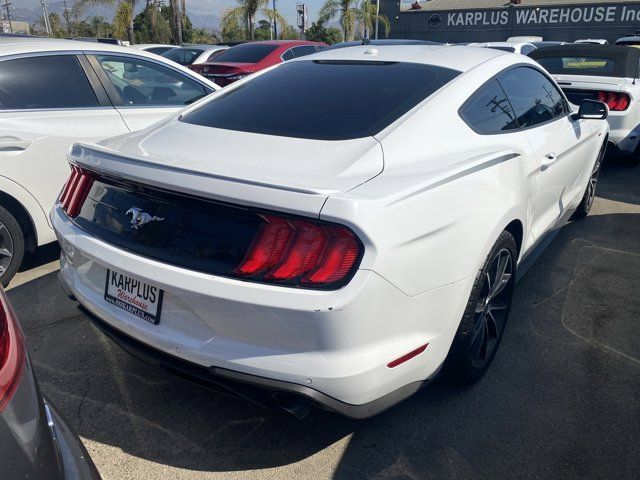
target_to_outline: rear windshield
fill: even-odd
[[[538,58],[537,60],[546,70],[553,74],[593,75],[613,75],[616,69],[616,63],[614,59],[601,57],[588,57],[562,56]]]
[[[271,71],[261,75],[241,86],[226,93],[222,93],[210,102],[182,118],[184,122],[204,126],[272,135],[327,140],[341,140],[371,136],[379,132],[434,92],[461,73],[457,71],[430,65],[411,63],[383,62],[315,61],[308,60],[286,63]]]
[[[191,65],[199,55],[203,53],[204,49],[190,48],[174,48],[162,54],[162,56],[178,63],[182,65]]]
[[[268,44],[241,44],[226,50],[215,58],[215,62],[244,63],[258,63],[269,54],[278,48],[278,45]]]

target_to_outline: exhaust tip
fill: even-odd
[[[271,394],[278,407],[279,407],[301,420],[307,417],[311,410],[310,402],[305,399],[297,396],[279,392]]]

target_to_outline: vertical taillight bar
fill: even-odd
[[[94,174],[74,165],[73,164],[71,174],[60,196],[59,201],[63,209],[69,217],[74,217],[79,214],[83,204],[86,199],[94,181]]]

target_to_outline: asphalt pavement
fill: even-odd
[[[267,411],[247,402],[228,398],[148,365],[126,354],[89,324],[56,283],[58,247],[48,245],[30,256],[8,292],[25,331],[32,360],[42,388],[82,438],[104,479],[439,479],[640,479],[640,210],[640,168],[609,160],[605,165],[593,211],[586,219],[565,226],[518,284],[509,325],[494,364],[482,380],[470,388],[458,388],[440,379],[408,400],[373,419],[356,421],[318,410],[302,421],[282,412]]]

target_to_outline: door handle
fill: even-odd
[[[557,161],[558,157],[555,153],[548,153],[544,158],[542,162],[542,167],[540,169],[545,170],[550,166]]]
[[[31,141],[23,140],[18,138],[12,137],[6,137],[4,138],[0,138],[0,152],[10,152],[23,151],[27,149],[31,145]]]

